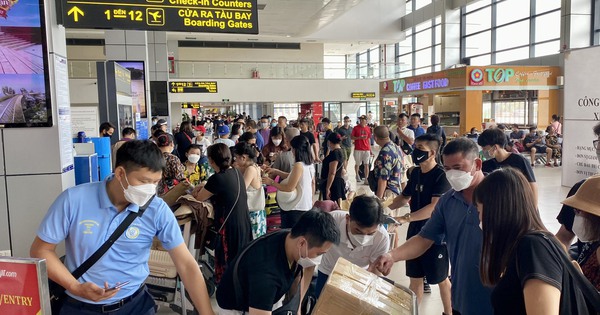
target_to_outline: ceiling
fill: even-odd
[[[325,43],[324,50],[326,55],[350,54],[365,50],[379,44],[394,43],[402,40],[404,36],[400,29],[400,19],[405,13],[405,1],[393,0],[258,0],[259,10],[258,16],[259,22],[259,35],[202,33],[176,32],[168,32],[168,40],[260,41],[308,43]],[[67,29],[67,38],[104,38],[104,30],[79,30]]]

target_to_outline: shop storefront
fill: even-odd
[[[410,114],[417,112],[422,115],[424,124],[428,124],[430,115],[437,114],[440,118],[440,124],[445,127],[447,134],[465,134],[473,127],[480,130],[490,123],[501,124],[517,124],[521,126],[535,125],[542,129],[550,123],[552,115],[558,113],[560,99],[557,79],[560,75],[560,67],[528,66],[496,66],[480,67],[468,66],[412,77],[385,81],[380,83],[380,119],[387,125],[395,124],[397,115],[402,112]]]

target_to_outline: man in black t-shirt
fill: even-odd
[[[336,128],[336,132],[340,134],[342,138],[342,142],[341,144],[345,157],[344,165],[344,169],[346,169],[352,150],[352,142],[351,137],[352,129],[350,126],[351,119],[347,116],[344,117],[344,123],[342,127]]]
[[[389,207],[395,209],[402,207],[410,201],[410,208],[411,212],[396,219],[402,223],[410,222],[407,234],[407,239],[417,235],[430,217],[440,197],[451,188],[444,171],[437,163],[436,158],[442,141],[434,134],[424,134],[415,139],[415,147],[412,153],[412,159],[417,166],[410,173],[407,185],[400,196],[396,197],[394,201]],[[423,278],[427,277],[427,282],[431,284],[438,284],[445,314],[452,314],[451,295],[451,286],[448,276],[449,264],[447,248],[445,244],[434,244],[421,256],[413,260],[406,260],[406,274],[410,279],[410,289],[417,294],[418,302],[422,300],[424,285]]]
[[[518,169],[527,179],[534,193],[536,204],[538,199],[538,191],[535,176],[532,168],[527,161],[522,155],[509,152],[505,150],[506,142],[506,136],[503,131],[497,128],[492,128],[484,131],[478,138],[477,142],[487,154],[491,158],[483,162],[482,168],[483,174],[488,174],[499,168],[510,167]]]
[[[309,123],[308,119],[305,118],[300,120],[299,124],[300,130],[300,135],[305,136],[309,141],[309,143],[312,149],[313,157],[316,163],[321,162],[318,160],[319,156],[319,145],[315,138],[314,134],[309,130]]]
[[[333,244],[337,245],[340,241],[340,233],[335,221],[330,214],[316,210],[311,210],[302,215],[296,225],[291,230],[285,230],[264,236],[251,243],[232,263],[226,271],[219,285],[217,292],[217,301],[219,306],[223,311],[219,314],[236,314],[263,315],[271,314],[275,304],[288,292],[296,292],[292,285],[298,283],[299,269],[306,267],[314,266],[313,260],[327,252]],[[237,277],[233,276],[237,265]],[[236,287],[240,289],[236,295]]]
[[[564,204],[557,218],[558,222],[562,224],[559,230],[556,234],[556,236],[566,248],[569,248],[575,237],[575,235],[572,230],[575,214],[575,209]],[[600,122],[592,129],[597,139],[593,141],[593,145],[596,150],[597,156],[600,164]],[[578,190],[585,180],[582,180],[574,185],[568,193],[567,197],[573,196]],[[580,250],[582,243],[578,241],[577,245]]]

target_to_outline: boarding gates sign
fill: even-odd
[[[125,0],[121,1],[103,0],[58,0],[57,5],[59,23],[69,28],[139,30],[226,33],[258,34],[258,25],[257,0]]]
[[[0,259],[0,314],[21,315],[37,315],[50,314],[50,306],[48,288],[46,265],[45,260],[25,258],[26,259],[16,258],[4,257]]]

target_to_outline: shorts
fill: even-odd
[[[362,164],[368,165],[369,163],[370,155],[370,151],[368,151],[354,150],[354,154],[355,164],[359,166]]]
[[[351,155],[352,149],[353,148],[349,147],[342,146],[342,149],[344,156],[346,162],[349,161]]]
[[[402,174],[401,183],[405,183],[408,181],[407,170],[413,166],[414,166],[414,164],[410,155],[404,155],[403,162],[404,162],[403,165]]]
[[[406,276],[413,278],[421,278],[426,277],[429,284],[437,284],[444,281],[449,276],[449,264],[448,253],[446,245],[440,245],[434,244],[421,256],[415,259],[406,261]]]

